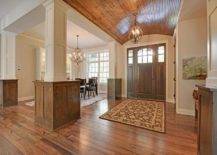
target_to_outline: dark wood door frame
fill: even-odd
[[[166,100],[166,96],[167,80],[166,81],[167,75],[167,69],[166,71],[167,65],[167,44],[165,43],[161,43],[157,44],[152,44],[143,46],[133,47],[127,48],[127,97],[130,98],[138,98],[138,95],[137,93],[135,93],[136,89],[138,86],[135,81],[133,83],[132,80],[128,80],[129,76],[135,80],[139,81],[138,80],[138,75],[136,75],[138,71],[139,70],[135,69],[135,64],[138,68],[138,66],[146,65],[146,66],[150,65],[154,68],[152,72],[152,78],[153,78],[153,74],[157,76],[154,77],[155,84],[153,84],[153,92],[154,91],[157,95],[157,89],[162,89],[159,87],[159,83],[161,82],[156,82],[157,78],[159,79],[156,74],[160,75],[160,73],[157,73],[157,70],[161,70],[160,67],[163,68],[164,72],[163,82],[164,84],[163,89],[164,94],[163,99],[161,97],[159,96],[155,98],[156,97],[146,97],[149,99],[154,99],[158,100],[159,99],[157,98],[161,98],[160,100]],[[137,63],[137,53],[140,49],[144,49],[142,48],[151,48],[153,51],[153,63],[147,64],[141,64]],[[159,63],[157,60],[157,54],[158,56],[157,50],[159,46],[164,46],[164,61],[163,63]],[[129,64],[128,61],[128,54],[132,49],[133,51],[133,64]],[[149,78],[149,83],[151,82]],[[152,83],[153,83],[153,79],[152,81]],[[154,70],[154,74],[153,72]],[[146,98],[145,96],[144,98]],[[161,80],[162,82],[162,79]]]

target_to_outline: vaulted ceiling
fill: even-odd
[[[151,34],[158,34],[173,35],[174,30],[178,20],[178,15],[179,13],[181,0],[63,0],[68,4],[95,24],[110,35],[115,39],[122,44],[129,40],[129,33],[131,28],[136,22],[142,29],[144,35]]]

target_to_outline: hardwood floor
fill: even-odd
[[[120,103],[121,102],[112,103],[108,104],[107,100],[105,100],[81,109],[81,119],[74,123],[52,132],[47,131],[39,127],[34,124],[34,110],[32,107],[28,107],[22,103],[17,106],[4,109],[4,111],[0,113],[0,155],[35,154],[39,155],[48,154],[86,154],[90,155],[93,154],[125,154],[123,155],[132,154],[141,154],[145,155],[154,154],[172,154],[170,155],[181,154],[192,155],[196,154],[197,144],[195,122],[193,117],[174,114],[174,105],[166,103],[166,134],[159,133],[131,126],[100,119],[99,116],[104,113],[110,108]]]

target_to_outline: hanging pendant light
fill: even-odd
[[[132,39],[133,43],[138,43],[138,42],[141,38],[143,34],[141,27],[137,25],[136,16],[137,15],[133,15],[135,16],[135,19],[133,27],[131,28],[130,35],[130,39]]]
[[[79,35],[75,36],[77,37],[77,46],[72,53],[72,60],[78,65],[82,62],[83,62],[85,58],[84,57],[83,53],[82,53],[80,48],[78,46],[78,39]]]

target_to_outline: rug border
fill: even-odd
[[[102,113],[99,117],[100,119],[113,122],[126,125],[136,127],[138,128],[147,130],[158,133],[166,134],[166,102],[164,101],[155,100],[157,101],[154,100],[152,100],[150,101],[161,102],[163,103],[164,110],[164,114],[163,121],[164,119],[164,124],[163,128],[164,130],[163,132],[159,131],[153,130],[146,128],[134,125],[126,123],[124,123],[117,121],[109,119],[103,118],[101,117],[117,106],[122,103],[122,102],[116,105],[103,114]],[[122,101],[133,100],[137,101],[138,100],[149,101],[151,100],[137,99],[127,99]]]

